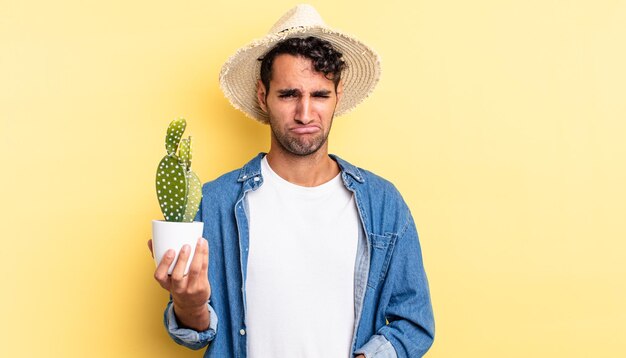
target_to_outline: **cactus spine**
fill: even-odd
[[[191,169],[192,150],[190,137],[181,140],[186,127],[186,121],[183,117],[172,121],[168,128],[165,141],[167,155],[160,161],[156,175],[156,187],[158,200],[165,219],[171,222],[192,222],[196,216],[201,198],[201,183],[198,177]]]

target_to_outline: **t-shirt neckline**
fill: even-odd
[[[317,186],[309,187],[298,185],[290,182],[278,175],[271,167],[267,159],[267,155],[265,155],[262,160],[261,167],[261,172],[264,177],[264,180],[272,180],[276,184],[286,189],[310,194],[322,194],[332,190],[342,185],[341,180],[341,172],[330,180]]]

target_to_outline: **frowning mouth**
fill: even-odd
[[[306,125],[308,126],[303,126],[295,127],[291,128],[290,131],[297,134],[306,134],[315,133],[321,131],[321,127],[314,125]]]

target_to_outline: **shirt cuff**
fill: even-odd
[[[216,334],[218,321],[217,315],[211,305],[207,301],[207,307],[209,311],[210,320],[208,329],[204,331],[196,331],[192,329],[179,327],[179,326],[174,313],[174,308],[172,303],[170,300],[164,314],[164,323],[170,336],[176,343],[196,350],[206,346],[214,339]]]
[[[382,335],[374,335],[367,343],[357,350],[356,349],[355,354],[364,354],[368,358],[397,358],[396,352],[390,341],[389,341]]]

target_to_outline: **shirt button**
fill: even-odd
[[[260,180],[259,177],[254,177],[254,181],[257,182]]]
[[[239,335],[243,335],[241,336],[245,335],[246,331],[244,329],[240,329],[239,333],[241,334]]]

